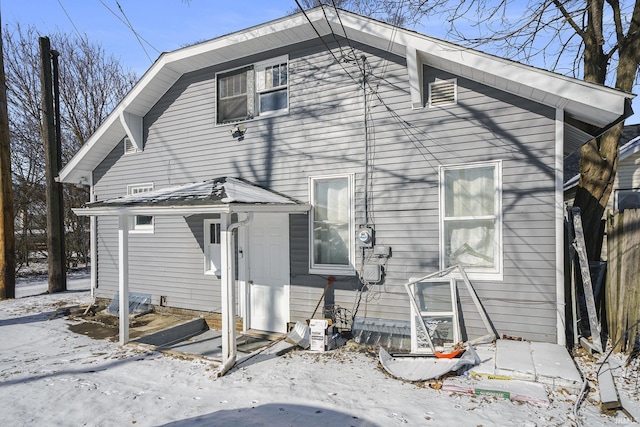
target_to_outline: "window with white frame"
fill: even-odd
[[[230,123],[252,119],[257,116],[261,116],[288,111],[288,56],[283,56],[226,72],[217,74],[216,124]]]
[[[136,215],[130,219],[130,230],[136,232],[141,232],[152,233],[154,230],[154,221],[153,216],[141,215]],[[144,184],[136,184],[127,186],[127,195],[133,195],[153,191],[153,183],[146,183]]]
[[[353,209],[353,175],[348,175],[315,177],[310,178],[310,198],[312,206],[310,225],[311,244],[310,249],[310,272],[315,273],[348,274],[353,273],[354,242]]]
[[[440,240],[441,268],[459,265],[466,266],[465,271],[477,277],[501,278],[502,271],[501,178],[501,161],[486,163],[440,167]]]
[[[205,274],[221,276],[221,228],[220,219],[206,219],[204,222],[204,247],[205,263],[204,270]]]

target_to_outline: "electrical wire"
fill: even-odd
[[[60,6],[65,14],[81,40],[84,40],[84,38],[80,32],[69,14],[63,5],[61,1],[62,0],[57,0]]]

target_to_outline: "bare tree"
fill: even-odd
[[[28,264],[30,254],[45,247],[46,213],[44,195],[44,156],[41,124],[38,39],[41,35],[35,27],[24,28],[17,24],[3,29],[6,48],[7,81],[14,190],[15,194],[14,211],[17,218],[17,253],[18,265]],[[63,164],[71,158],[136,82],[136,76],[123,68],[113,56],[107,55],[102,47],[87,40],[60,33],[49,35],[53,48],[59,52],[61,113],[62,154]],[[67,262],[71,266],[79,260],[86,261],[88,248],[87,237],[88,228],[83,219],[75,216],[70,208],[79,206],[88,200],[88,188],[66,186],[64,190]]]
[[[534,0],[527,2],[514,2],[499,0],[299,0],[302,7],[310,7],[325,4],[342,8],[397,24],[411,25],[435,22],[437,26],[446,25],[447,39],[472,47],[480,47],[484,50],[529,64],[541,65],[545,68],[594,83],[610,85],[631,93],[638,80],[640,57],[640,0]],[[601,219],[610,196],[617,168],[619,153],[618,143],[624,124],[620,123],[598,138],[583,146],[581,151],[580,180],[574,204],[581,208],[589,259],[598,259],[602,240]]]

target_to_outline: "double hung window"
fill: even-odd
[[[325,273],[346,274],[353,273],[354,242],[353,209],[353,178],[350,174],[342,176],[315,177],[310,179],[310,198],[312,205],[310,225],[311,244],[310,251],[312,273]]]
[[[230,71],[217,74],[217,96],[216,103],[217,113],[216,124],[230,123],[252,119],[257,116],[261,116],[288,111],[288,56],[283,56]]]
[[[501,162],[457,166],[441,166],[440,171],[440,185],[441,203],[440,207],[441,257],[441,268],[459,265],[465,266],[468,273],[476,273],[478,277],[487,277],[492,274],[497,278],[501,277],[502,270],[501,193]]]

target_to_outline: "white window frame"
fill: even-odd
[[[289,58],[287,54],[271,59],[231,69],[226,70],[216,73],[215,118],[215,122],[216,126],[221,126],[248,121],[261,117],[270,117],[280,115],[288,114],[289,110],[290,90]],[[246,97],[249,105],[251,96],[253,99],[252,109],[248,107],[251,111],[248,111],[247,117],[228,121],[220,122],[218,116],[218,104],[220,99],[218,94],[219,84],[219,79],[230,73],[246,68],[248,72],[253,73],[252,83],[247,79]],[[260,112],[260,98],[263,94],[286,91],[287,97],[287,104],[285,108],[271,111]],[[285,64],[287,78],[285,84],[281,84],[268,88],[264,87],[259,80],[264,75],[267,68],[275,66],[280,66]]]
[[[129,220],[129,229],[131,233],[145,233],[150,234],[154,233],[155,219],[153,216],[148,215],[136,216],[131,216]],[[127,185],[127,195],[137,194],[152,191],[154,190],[154,185],[152,182],[150,183],[133,184]],[[138,224],[138,217],[151,217],[151,224]]]
[[[437,108],[444,107],[452,105],[456,105],[458,101],[458,91],[457,78],[450,79],[436,79],[435,81],[428,84],[428,100],[427,104],[429,108]],[[454,98],[452,102],[432,104],[432,89],[433,85],[441,84],[445,84],[450,82],[454,87]]]
[[[353,174],[337,174],[333,175],[326,175],[309,177],[309,200],[311,205],[311,209],[309,213],[309,274],[322,274],[351,275],[355,274],[354,259],[355,261],[355,240],[354,236],[355,230],[354,220],[355,212],[354,205],[355,199],[354,184],[355,178]],[[314,226],[315,182],[322,180],[335,179],[338,178],[348,179],[348,201],[349,205],[348,209],[349,213],[348,236],[347,240],[349,259],[348,265],[324,264],[315,264]]]
[[[216,224],[218,225],[218,232],[221,233],[221,219],[205,219],[203,223],[204,229],[204,275],[213,275],[221,277],[221,270],[214,270],[210,268],[211,264],[211,258],[212,254],[210,253],[211,229],[211,225]],[[220,259],[216,259],[218,267],[220,267],[221,263],[221,258],[222,249],[220,241],[216,244],[220,246],[220,250],[216,257]]]
[[[464,266],[465,271],[470,278],[477,280],[503,280],[503,259],[504,257],[502,223],[503,225],[502,210],[502,160],[493,161],[439,166],[439,246],[440,270],[449,267],[446,262],[445,222],[449,220],[477,220],[490,219],[494,220],[494,242],[496,246],[496,253],[493,267],[480,267]],[[445,172],[451,170],[473,169],[492,167],[494,168],[494,215],[485,216],[459,217],[445,218],[445,202],[446,198],[445,183]],[[457,269],[452,274],[455,278],[457,275]]]

